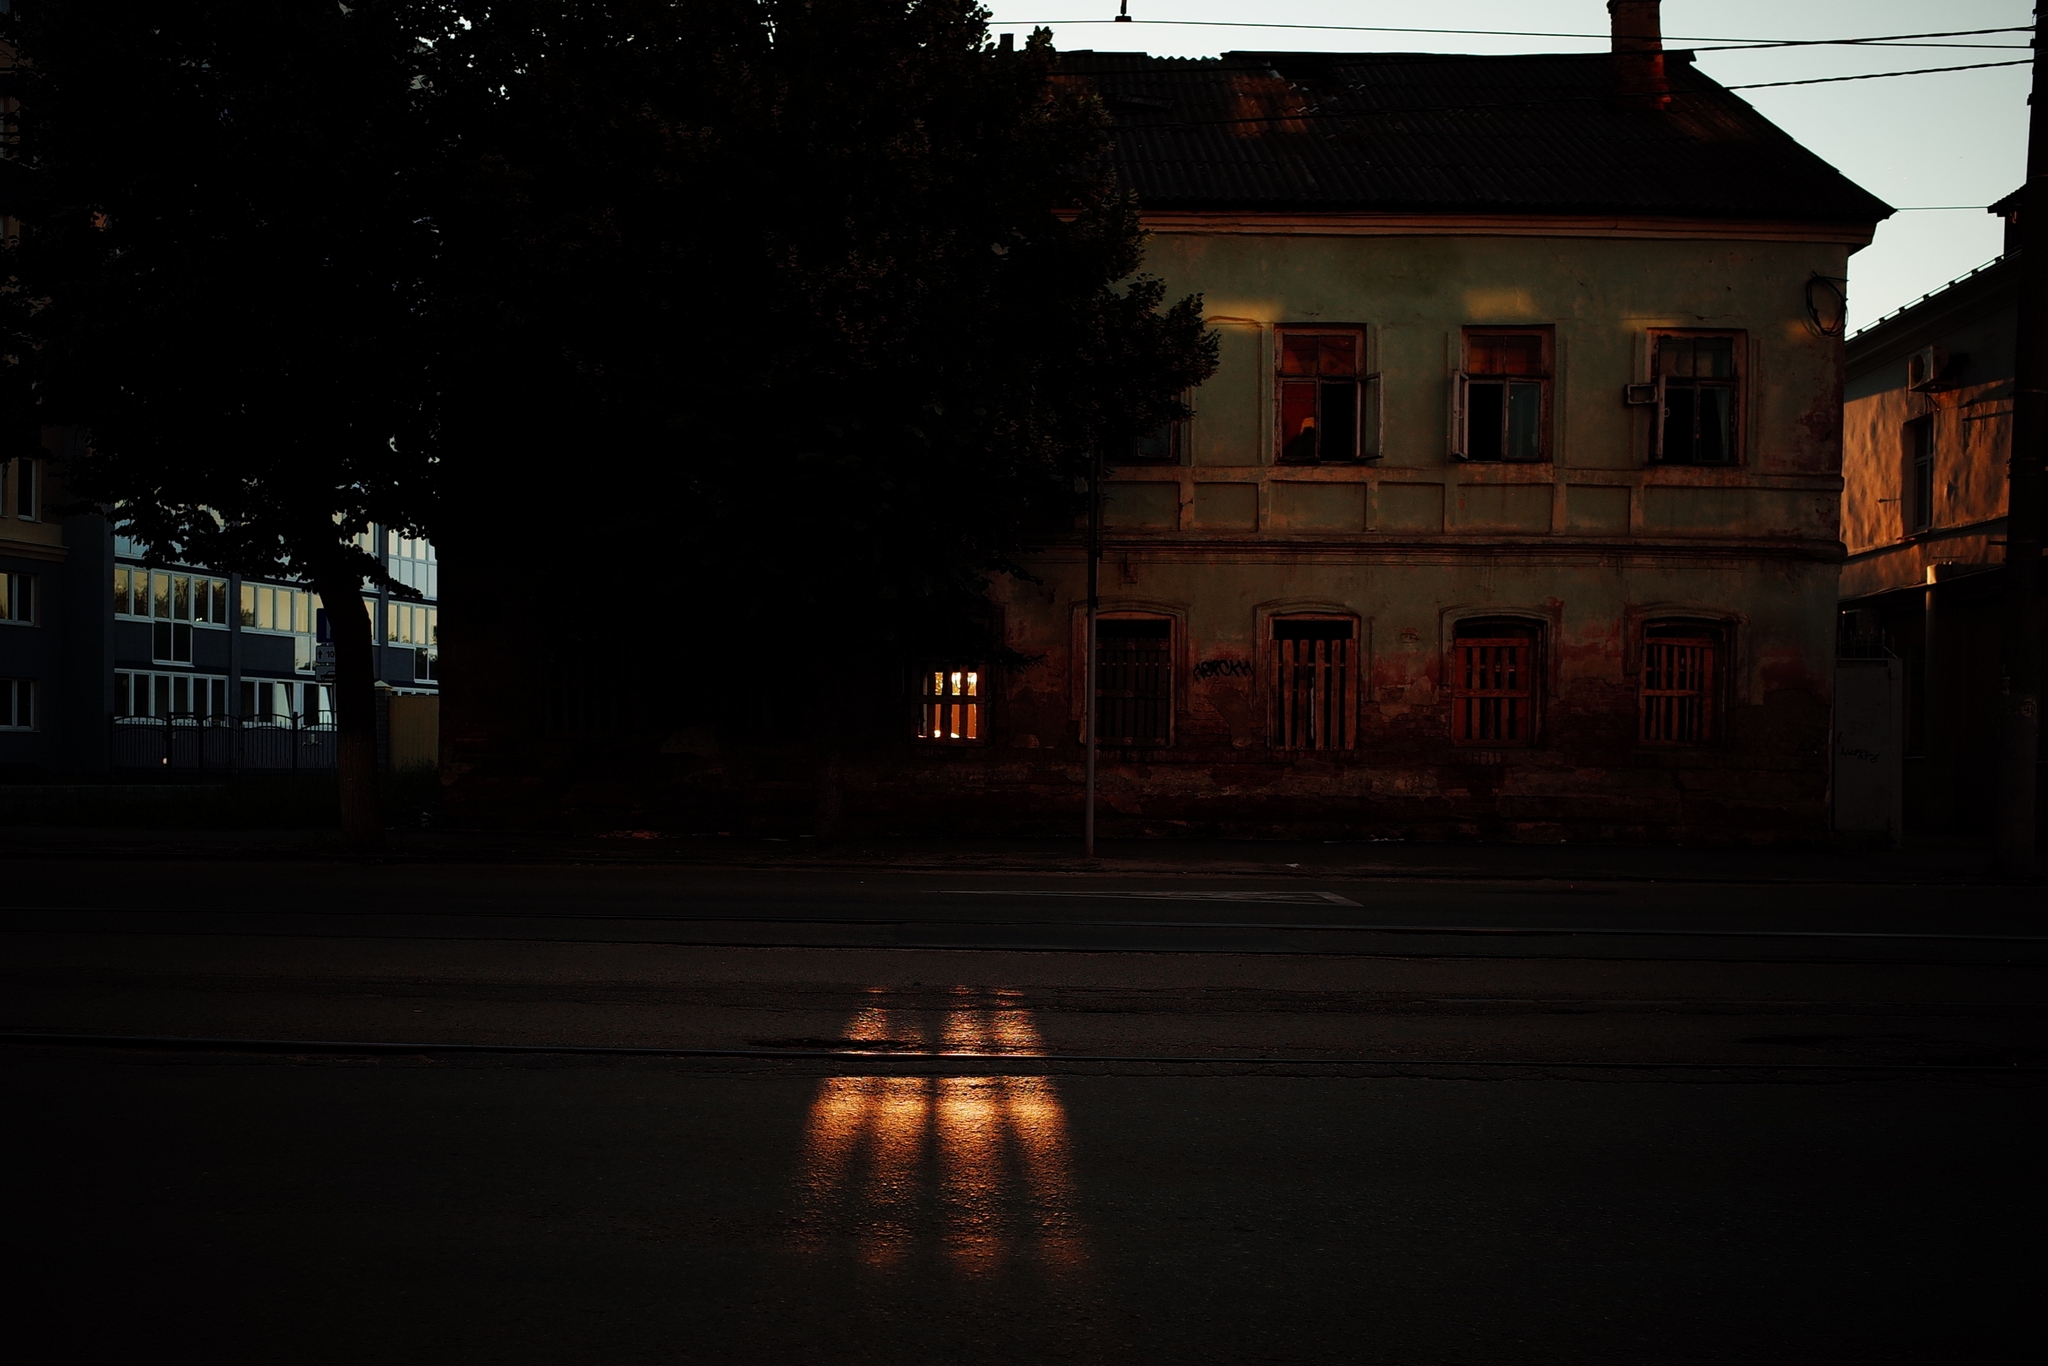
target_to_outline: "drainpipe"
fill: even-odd
[[[1609,0],[1612,54],[1620,103],[1629,108],[1660,110],[1669,107],[1670,99],[1661,34],[1660,0]]]
[[[2004,570],[2005,685],[2000,702],[1998,862],[2008,876],[2028,876],[2035,872],[2040,699],[2042,666],[2040,577],[2043,535],[2044,449],[2048,449],[2048,215],[2035,207],[2048,202],[2048,120],[2044,120],[2043,100],[2048,98],[2040,80],[2040,25],[2037,7],[2034,43],[2033,89],[2030,104],[2027,187],[2021,201],[2021,279],[2017,334],[2015,416],[2010,454],[2007,528]]]
[[[1931,562],[1924,568],[1923,637],[1922,653],[1923,797],[1929,826],[1938,829],[1948,829],[1955,821],[1954,793],[1951,778],[1951,752],[1945,649],[1947,643],[1942,637],[1939,604],[1940,565]]]
[[[1085,765],[1084,858],[1096,858],[1096,804],[1098,725],[1098,649],[1099,571],[1101,556],[1103,461],[1099,446],[1092,458],[1089,482],[1089,506],[1086,557],[1086,636],[1084,669]]]

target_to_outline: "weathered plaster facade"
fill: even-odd
[[[1466,225],[1441,234],[1215,232],[1183,219],[1155,229],[1147,264],[1176,292],[1201,291],[1225,344],[1220,372],[1196,394],[1183,464],[1119,470],[1109,496],[1102,610],[1171,620],[1177,677],[1172,742],[1131,765],[1112,755],[1103,786],[1111,810],[1145,826],[1245,832],[1551,838],[1752,837],[1818,831],[1823,820],[1836,565],[1840,346],[1808,325],[1802,289],[1810,275],[1844,276],[1848,243],[1742,240],[1742,227],[1721,226],[1715,240],[1670,240],[1655,225],[1603,227],[1604,237],[1486,235]],[[992,746],[1028,750],[1032,764],[989,754],[983,783],[1068,790],[1069,775],[1029,771],[1078,756],[1078,650],[1084,563],[1078,549],[1045,557],[1041,585],[1013,584],[1004,595],[1010,647],[1043,661],[1006,679]],[[1304,468],[1274,463],[1275,326],[1341,322],[1362,324],[1384,399],[1384,456],[1370,464]],[[1750,347],[1744,464],[1720,469],[1647,467],[1648,414],[1623,402],[1625,385],[1647,379],[1650,335],[1658,328],[1740,330]],[[1463,463],[1449,455],[1447,397],[1463,327],[1534,325],[1556,329],[1554,461],[1527,465]],[[1272,748],[1268,619],[1278,612],[1353,617],[1363,665],[1354,745],[1308,755]],[[1472,617],[1523,617],[1540,628],[1541,709],[1533,745],[1497,748],[1453,746],[1445,672],[1454,625]],[[1642,623],[1665,616],[1725,622],[1729,644],[1723,741],[1684,751],[1637,743]]]
[[[1104,675],[1133,743],[1104,745],[1100,786],[1105,834],[1768,842],[1825,836],[1838,573],[1843,347],[1824,305],[1885,209],[1672,53],[1670,77],[1622,58],[1250,53],[1199,62],[1083,52],[1062,68],[1093,85],[1117,120],[1116,165],[1146,208],[1148,271],[1203,300],[1222,358],[1165,460],[1118,465],[1107,488],[1101,611],[1124,651]],[[909,663],[896,734],[872,745],[771,750],[714,727],[550,749],[513,689],[478,686],[519,656],[482,593],[452,612],[447,772],[459,805],[705,831],[838,822],[844,830],[1073,834],[1079,827],[1083,764],[1085,556],[1077,534],[995,591],[1001,638],[1021,667],[963,658]],[[1281,373],[1317,331],[1340,338],[1311,383]],[[942,723],[919,685],[952,688]]]

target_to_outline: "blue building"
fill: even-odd
[[[0,772],[18,777],[99,775],[152,769],[207,770],[321,768],[333,766],[333,690],[320,647],[326,634],[322,601],[302,583],[244,577],[193,565],[146,565],[140,548],[95,514],[57,516],[50,460],[20,458],[7,463],[0,484]],[[438,567],[432,543],[377,526],[364,541],[393,579],[420,594],[415,600],[374,585],[364,589],[377,647],[381,732],[390,735],[389,716],[409,716],[410,736],[434,705],[393,700],[437,697]]]

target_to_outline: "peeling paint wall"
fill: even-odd
[[[1823,837],[1839,559],[1841,341],[1819,336],[1804,315],[1807,279],[1847,274],[1844,241],[1675,239],[1654,224],[1594,236],[1379,235],[1155,231],[1146,264],[1175,295],[1199,291],[1221,340],[1222,368],[1197,394],[1180,464],[1120,468],[1107,492],[1103,611],[1171,623],[1171,743],[1102,755],[1103,833],[1762,842]],[[907,698],[901,741],[833,758],[722,752],[707,740],[652,756],[556,757],[551,780],[480,728],[449,750],[470,788],[587,812],[631,808],[631,819],[668,829],[808,824],[814,801],[831,805],[850,830],[1067,834],[1077,829],[1081,786],[1083,559],[1077,537],[996,590],[1008,646],[1033,662],[990,680],[981,744],[917,744]],[[1367,464],[1276,465],[1275,325],[1359,326],[1382,406],[1383,457]],[[1549,462],[1475,465],[1452,458],[1450,396],[1463,327],[1546,326],[1554,340]],[[1625,386],[1648,382],[1658,328],[1739,334],[1742,461],[1730,467],[1649,466],[1650,413],[1625,401]],[[1534,729],[1526,746],[1454,745],[1447,663],[1459,621],[1509,616],[1536,633]],[[1293,613],[1347,621],[1355,627],[1346,748],[1302,751],[1273,745],[1273,618]],[[1711,741],[1671,747],[1641,742],[1644,628],[1662,617],[1709,623],[1721,636],[1719,700]],[[639,775],[624,807],[586,777],[605,763]]]

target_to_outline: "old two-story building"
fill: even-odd
[[[2006,249],[1998,258],[1856,332],[1846,347],[1843,533],[1847,551],[1841,582],[1844,638],[1855,650],[1896,659],[1903,685],[1897,725],[1903,758],[1903,820],[1908,831],[1951,832],[1982,830],[1993,815],[1997,789],[1997,724],[2006,620],[2003,570],[2019,300],[2020,191],[1991,206],[2006,222]]]
[[[1240,52],[1198,61],[1109,52],[1066,53],[1062,78],[1095,92],[1114,118],[1114,167],[1144,209],[1148,269],[1176,296],[1201,293],[1222,366],[1191,398],[1194,417],[1122,454],[1106,490],[1099,681],[1104,833],[1526,839],[1799,840],[1827,831],[1839,530],[1842,289],[1849,257],[1890,211],[1654,38],[1655,4],[1621,4],[1614,55],[1473,56]],[[1067,833],[1078,829],[1084,753],[1086,555],[1076,534],[994,592],[1010,667],[962,657],[912,667],[897,740],[831,761],[848,829]],[[708,727],[643,737],[649,763],[629,789],[577,787],[573,745],[519,779],[512,736],[452,716],[447,775],[456,807],[480,819],[521,782],[526,812],[576,820],[627,808],[638,823],[682,830],[809,820],[803,765]]]

